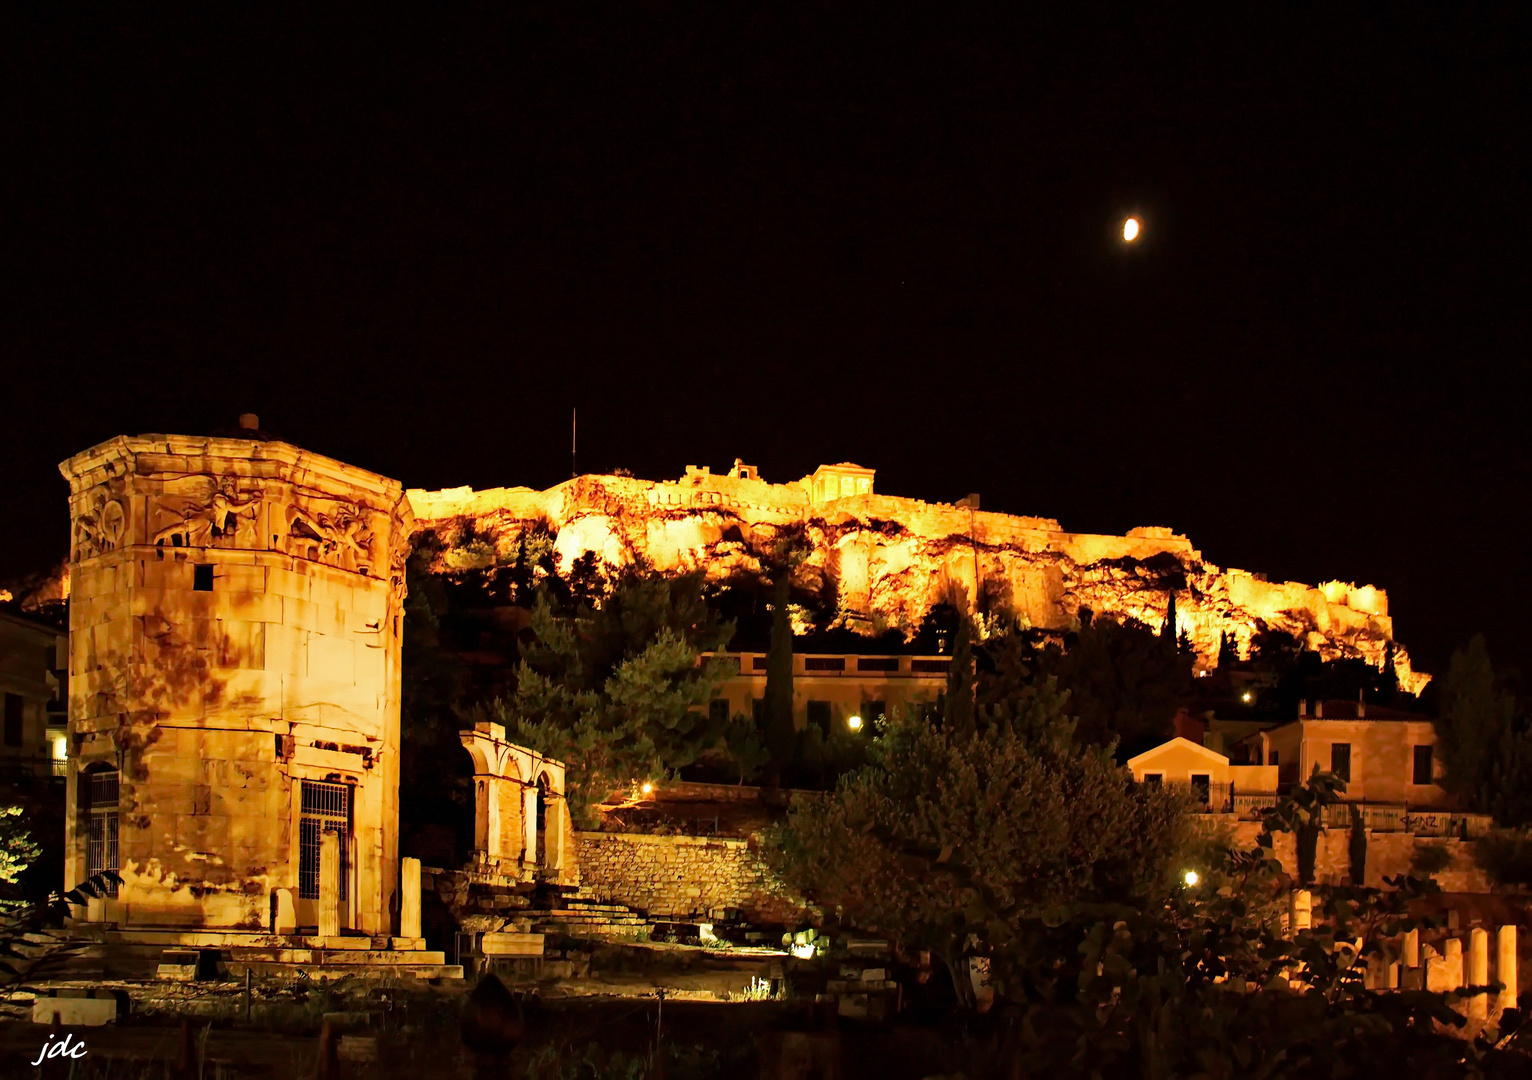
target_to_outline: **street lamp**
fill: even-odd
[[[848,727],[852,732],[859,731],[862,727],[863,723],[862,718],[858,715],[850,715],[847,720]]]

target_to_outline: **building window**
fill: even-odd
[[[214,567],[210,564],[194,565],[193,591],[213,591]]]
[[[1349,783],[1351,779],[1351,743],[1331,743],[1331,771],[1340,779]]]
[[[1433,753],[1433,745],[1418,745],[1413,748],[1413,784],[1418,785],[1428,785],[1434,783]]]
[[[348,842],[351,829],[352,786],[328,782],[302,781],[301,793],[299,894],[302,899],[319,899],[320,855],[323,834],[331,831],[339,833],[339,900],[346,901],[348,893]]]
[[[23,743],[24,698],[20,695],[8,692],[4,696],[4,745],[11,747],[21,747]]]
[[[1196,801],[1205,806],[1210,802],[1210,774],[1192,774],[1190,778],[1191,788]]]
[[[857,660],[857,671],[862,672],[897,672],[899,663],[898,657],[862,657]]]
[[[832,714],[831,703],[827,701],[812,701],[807,702],[807,720],[809,725],[818,726],[824,736],[829,736]]]
[[[751,702],[751,711],[754,722],[758,728],[765,726],[765,705],[764,698],[754,698]]]
[[[862,701],[860,715],[866,724],[872,724],[882,721],[886,721],[887,716],[885,700]]]
[[[730,715],[729,702],[725,699],[712,699],[709,704],[709,719],[712,724],[727,724]]]
[[[115,770],[99,770],[86,775],[89,822],[86,857],[86,877],[106,872],[116,872],[119,867],[119,773]],[[117,884],[108,881],[106,888],[108,896],[118,896]]]
[[[1148,786],[1158,788],[1163,787],[1163,773],[1146,773],[1143,778],[1143,783]]]

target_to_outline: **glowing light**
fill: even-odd
[[[1183,876],[1183,880],[1186,886],[1190,887],[1194,887],[1198,885],[1201,879],[1199,874],[1194,870],[1187,870]]]
[[[1242,701],[1246,703],[1251,702],[1253,696],[1251,692],[1247,691],[1242,694]]]
[[[52,745],[52,753],[54,761],[63,761],[67,760],[67,739],[64,735],[53,738]]]
[[[853,715],[847,718],[848,727],[853,731],[859,731],[863,724],[862,718],[858,715]]]
[[[1125,241],[1130,243],[1135,241],[1140,234],[1141,226],[1137,218],[1133,217],[1128,217],[1124,223],[1123,228],[1123,237]]]
[[[653,784],[649,782],[646,782],[641,785],[641,794],[648,795],[653,792],[654,788]]]
[[[791,954],[795,957],[801,959],[812,959],[816,953],[816,946],[812,943],[806,943],[802,944],[796,944],[791,947]]]

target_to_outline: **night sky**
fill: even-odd
[[[1098,12],[1072,26],[1011,21],[1022,5],[910,5],[615,4],[583,12],[572,5],[408,5],[290,14],[217,4],[156,23],[15,4],[0,16],[0,233],[4,391],[1,576],[42,567],[67,551],[65,457],[116,434],[227,429],[244,410],[288,440],[420,486],[549,485],[569,476],[569,409],[579,407],[581,469],[663,478],[742,457],[777,482],[842,459],[876,468],[879,491],[943,502],[980,491],[985,509],[1056,517],[1071,531],[1173,525],[1216,563],[1312,583],[1336,577],[1387,588],[1399,637],[1430,672],[1476,630],[1499,662],[1528,668],[1528,331],[1527,14],[1489,5],[1365,5],[1368,15],[1283,21],[1274,8],[1231,7],[1237,23]],[[1119,241],[1128,212],[1146,222],[1137,247]]]

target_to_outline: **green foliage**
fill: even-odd
[[[1491,1028],[1470,1043],[1451,1034],[1465,1024],[1448,995],[1423,991],[1369,991],[1364,983],[1367,964],[1397,962],[1400,935],[1427,922],[1409,916],[1418,899],[1436,890],[1432,882],[1411,878],[1390,879],[1385,890],[1340,886],[1315,889],[1313,928],[1288,935],[1276,916],[1287,896],[1279,864],[1272,854],[1274,834],[1317,823],[1342,789],[1335,778],[1320,774],[1268,814],[1254,849],[1221,848],[1198,886],[1115,904],[1086,895],[1040,913],[1029,912],[1025,900],[986,886],[989,864],[950,849],[928,854],[906,849],[905,866],[922,876],[968,887],[972,950],[987,955],[996,1002],[987,1021],[996,1038],[972,1075],[1153,1078],[1279,1078],[1399,1075],[1442,1077],[1495,1075],[1512,1061],[1494,1047],[1502,1033]]]
[[[725,735],[725,743],[732,764],[737,772],[739,782],[743,784],[755,778],[770,762],[771,758],[764,735],[752,716],[734,714]]]
[[[1084,623],[1062,643],[1039,644],[1032,634],[1017,630],[991,639],[984,645],[980,671],[992,671],[1001,676],[1001,690],[987,692],[981,684],[978,697],[980,703],[1002,699],[1012,684],[1053,680],[1058,688],[1069,693],[1070,712],[1078,719],[1076,738],[1097,746],[1118,742],[1123,754],[1130,756],[1170,738],[1177,708],[1187,702],[1193,690],[1192,657],[1177,650],[1176,638],[1157,635],[1141,624],[1098,617]]]
[[[41,847],[34,842],[23,821],[23,809],[19,806],[0,807],[0,881],[10,885],[17,884],[21,875],[42,853]]]
[[[1474,845],[1474,860],[1476,865],[1490,875],[1498,886],[1532,886],[1532,839],[1524,835],[1508,834],[1496,834],[1480,840]]]
[[[792,884],[860,929],[891,935],[910,948],[930,948],[956,969],[974,937],[984,942],[1009,932],[975,911],[979,896],[992,896],[1018,917],[1034,918],[1069,901],[1164,898],[1187,830],[1180,799],[1166,791],[1134,785],[1105,749],[1035,741],[1009,725],[987,725],[976,733],[964,734],[906,715],[892,722],[868,766],[844,777],[832,795],[795,806],[775,848],[780,870]],[[965,880],[910,865],[928,853],[942,864],[959,860],[973,871]],[[1051,694],[1016,712],[1061,711],[1062,700]],[[1034,721],[1021,728],[1055,730],[1059,726]]]
[[[973,677],[972,627],[970,618],[966,614],[961,616],[955,635],[952,659],[949,665],[947,677],[947,688],[943,704],[943,726],[961,735],[971,735],[975,729],[975,707]]]
[[[1432,877],[1448,868],[1453,862],[1453,855],[1444,844],[1417,844],[1412,854],[1411,869],[1413,875],[1421,878]]]
[[[1518,716],[1516,701],[1492,666],[1483,636],[1475,636],[1466,647],[1455,651],[1444,681],[1436,730],[1444,768],[1442,785],[1472,810],[1492,814],[1503,825],[1516,826],[1532,823],[1532,735]]]
[[[1324,820],[1325,807],[1334,804],[1345,789],[1345,783],[1332,773],[1320,771],[1316,766],[1308,782],[1294,791],[1276,807],[1265,812],[1269,831],[1292,831],[1295,836],[1298,881],[1306,885],[1314,881],[1318,836],[1325,831]]]
[[[625,785],[662,778],[723,747],[731,726],[715,723],[707,714],[707,705],[729,673],[728,662],[716,656],[701,662],[701,654],[724,648],[732,634],[732,625],[718,621],[705,604],[700,573],[669,578],[641,567],[624,570],[598,609],[583,605],[561,614],[546,594],[538,596],[530,623],[536,640],[525,648],[514,695],[475,712],[475,719],[503,723],[514,738],[567,764],[566,793],[572,815],[582,826],[594,822],[594,807]]]

